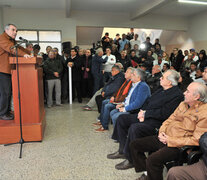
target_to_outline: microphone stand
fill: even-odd
[[[18,43],[11,47],[11,49],[15,49],[16,53],[16,65],[17,75],[18,91],[19,108],[19,112],[20,128],[20,141],[16,143],[3,144],[5,145],[3,146],[8,146],[16,144],[20,144],[20,153],[19,158],[22,158],[22,152],[23,144],[25,143],[40,142],[42,141],[24,141],[23,136],[23,131],[22,120],[21,105],[21,98],[20,89],[19,74],[19,70],[18,55],[18,47],[22,44],[26,42],[23,41],[21,42],[18,44]]]

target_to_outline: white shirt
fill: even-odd
[[[135,88],[136,88],[140,81],[136,83],[132,83],[132,86],[129,92],[127,97],[125,99],[124,105],[127,106],[129,105],[130,99],[133,92]],[[126,113],[125,109],[124,110]]]
[[[163,65],[166,63],[169,64],[169,62],[165,60],[162,60],[161,65],[160,63],[161,71],[163,69]],[[153,66],[158,65],[159,65],[158,62],[158,60],[154,60],[153,62]]]
[[[131,40],[130,41],[131,49],[134,49],[134,45],[137,44],[139,47],[140,45],[140,41],[138,40],[133,39]]]
[[[102,65],[104,71],[107,72],[111,72],[112,67],[116,62],[116,57],[115,56],[111,54],[112,55],[108,56],[108,59],[106,63],[104,65],[103,63],[103,67]],[[107,55],[103,55],[102,57],[103,59],[106,58]]]

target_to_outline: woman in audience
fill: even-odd
[[[197,62],[197,67],[200,68],[203,72],[204,69],[207,65],[207,59],[205,50],[201,50],[199,54],[199,60]]]
[[[130,55],[130,49],[131,51],[129,44],[125,44],[124,47],[123,51],[124,49],[127,53],[127,55]]]

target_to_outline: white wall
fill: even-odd
[[[4,8],[4,23],[13,23],[17,25],[19,29],[27,29],[62,30],[62,41],[71,41],[74,46],[76,43],[76,26],[80,26],[113,27],[120,27],[151,28],[155,29],[178,30],[187,30],[188,26],[188,22],[186,18],[166,17],[155,15],[151,16],[147,15],[135,21],[130,21],[129,15],[124,13],[102,13],[98,12],[76,11],[72,11],[70,18],[66,18],[64,10],[54,10],[42,9],[38,10],[32,9],[20,9]]]

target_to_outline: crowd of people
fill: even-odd
[[[152,46],[149,36],[145,42],[140,42],[138,34],[134,34],[134,30],[132,27],[128,34],[122,34],[122,39],[118,33],[114,39],[110,38],[107,32],[102,39],[102,46],[97,49],[93,56],[90,49],[85,50],[78,47],[67,49],[63,49],[62,56],[58,53],[58,49],[54,47],[48,46],[45,54],[40,54],[40,45],[27,44],[26,49],[19,50],[19,55],[28,58],[34,56],[43,56],[43,61],[42,65],[44,74],[44,96],[48,107],[51,108],[55,99],[57,107],[68,102],[69,81],[68,68],[71,68],[72,72],[73,101],[77,97],[79,103],[82,103],[82,98],[89,97],[90,101],[82,109],[90,111],[97,105],[99,114],[97,121],[92,124],[96,127],[95,131],[104,133],[108,131],[110,121],[113,125],[113,130],[112,139],[120,145],[117,151],[107,155],[107,159],[125,159],[114,167],[119,170],[125,170],[134,167],[136,172],[144,172],[138,180],[163,180],[163,165],[168,162],[179,158],[179,148],[186,145],[197,146],[200,144],[203,155],[202,159],[197,163],[191,166],[171,168],[168,173],[167,180],[184,179],[198,179],[203,180],[207,179],[207,148],[206,144],[207,120],[207,115],[206,111],[207,107],[207,59],[205,50],[201,50],[198,54],[195,49],[185,50],[184,54],[178,48],[174,48],[169,57],[162,49],[158,38]],[[10,111],[9,105],[11,94],[11,68],[8,61],[10,53],[15,55],[15,52],[11,50],[17,33],[16,25],[10,24],[5,27],[5,31],[0,37],[1,41],[0,46],[1,57],[0,66],[0,118],[4,120],[10,120],[14,118]],[[146,157],[146,151],[150,153]]]

